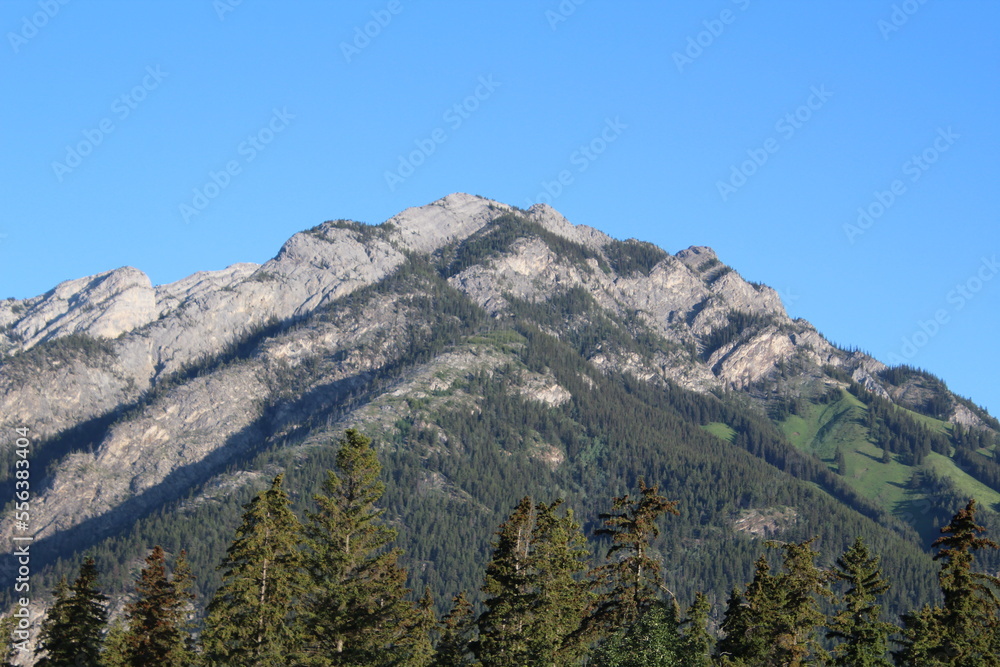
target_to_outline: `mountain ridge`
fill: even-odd
[[[834,346],[806,321],[790,319],[774,289],[745,281],[706,247],[692,246],[673,255],[640,240],[619,241],[591,227],[575,226],[544,204],[525,211],[472,195],[454,194],[372,226],[337,219],[296,234],[265,264],[239,264],[153,288],[136,269],[122,269],[64,283],[39,298],[0,303],[7,355],[0,367],[0,409],[12,421],[31,425],[43,474],[33,500],[35,544],[52,559],[134,531],[137,518],[183,514],[257,481],[262,473],[246,467],[262,460],[268,470],[323,458],[331,434],[349,425],[362,426],[402,459],[396,509],[407,522],[405,488],[426,502],[492,507],[500,496],[485,492],[455,466],[476,438],[462,422],[470,413],[488,420],[494,403],[562,426],[522,431],[497,421],[500,450],[530,466],[540,464],[565,493],[588,486],[578,478],[594,458],[611,457],[617,446],[599,435],[604,427],[579,415],[584,395],[603,382],[594,372],[631,387],[617,401],[639,401],[649,411],[674,392],[678,407],[694,402],[688,425],[706,426],[729,414],[727,447],[754,455],[792,479],[797,474],[862,515],[913,541],[929,510],[910,522],[903,506],[882,506],[864,495],[864,481],[844,476],[821,435],[792,447],[770,422],[754,423],[768,415],[780,426],[832,392],[848,394],[896,431],[882,442],[875,420],[845,454],[852,465],[880,446],[907,473],[958,428],[992,434],[990,416],[962,402],[918,372],[899,371],[888,381],[888,367],[870,356]],[[893,409],[926,411],[929,400],[947,428],[932,445],[910,416],[894,416]],[[803,511],[748,504],[733,517],[785,516],[769,530],[794,529]],[[987,479],[992,463],[976,460],[953,474]],[[439,463],[404,474],[416,454]],[[736,518],[713,518],[739,534]],[[688,390],[706,398],[682,398]]]

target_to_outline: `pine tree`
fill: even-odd
[[[127,664],[131,667],[185,667],[195,660],[191,653],[188,615],[193,595],[189,591],[192,581],[183,550],[176,564],[174,576],[168,576],[165,553],[158,544],[147,558],[136,585],[137,599],[127,605],[128,627],[125,638]]]
[[[776,637],[779,659],[791,667],[820,662],[827,657],[817,636],[817,631],[827,620],[820,608],[820,600],[832,599],[832,592],[829,588],[830,574],[814,565],[819,553],[811,548],[815,538],[799,543],[768,544],[782,549],[784,572],[777,577],[779,586],[784,590],[785,603],[779,621],[779,631]]]
[[[385,550],[397,533],[380,522],[384,510],[375,507],[384,492],[384,485],[379,479],[381,467],[367,437],[350,428],[339,442],[337,472],[329,471],[323,487],[324,495],[314,496],[318,511],[309,514],[305,529],[307,549],[305,557],[310,589],[306,616],[308,627],[306,642],[308,665],[372,665],[422,664],[406,656],[405,647],[419,641],[412,634],[423,632],[422,624],[412,622],[419,611],[406,598],[410,591],[405,587],[406,573],[398,564],[399,550]]]
[[[857,538],[853,544],[836,562],[837,568],[833,573],[835,578],[845,583],[849,587],[841,599],[841,608],[828,624],[827,638],[840,640],[833,653],[834,657],[833,665],[840,667],[891,667],[887,654],[888,636],[898,630],[895,626],[880,620],[881,608],[877,603],[878,598],[889,590],[890,586],[882,576],[879,557],[871,555],[862,538]]]
[[[776,634],[775,623],[784,604],[784,597],[775,576],[771,574],[767,558],[762,555],[756,562],[754,578],[744,591],[739,587],[734,587],[727,604],[721,628],[725,636],[717,644],[717,655],[722,665],[749,665],[766,664],[773,649],[773,638]]]
[[[641,480],[639,497],[622,496],[614,498],[611,512],[599,514],[606,527],[596,530],[595,535],[609,535],[612,543],[605,557],[611,561],[595,570],[596,580],[605,587],[605,591],[589,622],[607,633],[634,624],[644,612],[667,591],[660,578],[660,561],[649,554],[651,541],[659,534],[658,520],[665,513],[679,515],[676,501],[669,501],[659,494],[657,486],[648,487]]]
[[[74,657],[65,637],[66,631],[71,622],[69,604],[71,594],[70,587],[65,577],[61,577],[53,589],[53,603],[42,624],[40,630],[39,642],[35,649],[35,656],[39,658],[36,664],[40,664],[44,667],[53,664],[71,664]]]
[[[128,659],[127,626],[120,618],[109,624],[108,631],[104,638],[102,655],[100,663],[101,667],[128,667],[129,663]]]
[[[572,511],[568,509],[561,516],[557,511],[564,501],[558,500],[548,505],[539,502],[535,511],[535,524],[531,534],[531,545],[529,579],[533,592],[531,603],[530,636],[528,655],[532,664],[556,665],[577,664],[585,649],[583,637],[579,631],[591,603],[589,591],[591,583],[583,579],[591,557],[580,525],[575,519]]]
[[[67,586],[65,580],[60,582],[55,593],[55,602],[42,626],[36,656],[43,652],[47,655],[35,664],[44,667],[57,667],[68,666],[91,667],[99,664],[103,632],[107,621],[106,607],[108,598],[96,588],[98,573],[93,558],[87,558],[81,565],[78,575],[72,586]]]
[[[510,516],[497,530],[492,557],[487,566],[482,591],[486,594],[485,609],[478,619],[479,640],[475,647],[477,657],[485,667],[520,666],[528,662],[530,614],[533,601],[530,555],[531,536],[534,523],[534,511],[532,499],[526,496],[519,503]]]
[[[304,579],[300,549],[301,525],[290,508],[290,499],[282,486],[284,475],[278,474],[269,489],[260,493],[245,506],[241,525],[219,568],[223,573],[222,583],[208,607],[205,633],[202,638],[206,664],[283,667],[298,648],[299,637],[296,631],[296,607],[304,591]]]
[[[472,653],[475,639],[476,625],[473,609],[464,592],[453,598],[452,608],[442,621],[441,625],[440,638],[437,645],[433,663],[434,667],[467,667],[474,664]]]
[[[768,546],[781,548],[783,552],[783,573],[771,574],[767,559],[763,556],[758,560],[754,579],[744,592],[736,589],[730,599],[722,626],[726,636],[718,643],[718,654],[723,665],[743,665],[772,664],[794,667],[822,662],[826,656],[816,635],[825,618],[819,607],[819,600],[833,595],[827,585],[830,575],[815,566],[816,551],[811,548],[813,539],[801,543],[783,544],[768,542]]]
[[[15,657],[16,650],[14,644],[14,631],[17,625],[17,621],[13,615],[0,617],[0,641],[2,641],[2,645],[0,645],[0,667],[13,667],[13,661]]]
[[[689,661],[684,638],[678,632],[679,621],[674,604],[655,601],[645,608],[636,622],[620,630],[603,642],[593,653],[590,664],[600,667],[690,667],[699,663]]]
[[[938,576],[944,599],[942,607],[925,606],[918,614],[904,615],[903,648],[896,656],[905,664],[945,665],[959,667],[997,667],[1000,663],[1000,577],[973,571],[974,553],[982,548],[998,549],[997,543],[979,535],[986,529],[976,523],[977,502],[972,498],[964,509],[959,511],[947,526],[941,528],[942,536],[931,545],[940,549],[933,559],[944,561]]]
[[[686,667],[710,667],[712,651],[716,640],[709,631],[708,626],[711,610],[711,604],[708,598],[704,593],[698,592],[680,625],[683,631],[685,663]]]

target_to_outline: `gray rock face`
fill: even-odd
[[[26,349],[44,340],[75,333],[84,333],[97,337],[112,338],[146,324],[156,318],[156,296],[148,278],[143,272],[131,267],[125,267],[93,276],[62,282],[47,294],[22,302],[23,314],[9,329],[8,335],[21,342],[22,349]],[[7,310],[7,319],[12,317],[13,303]]]
[[[409,299],[382,294],[358,312],[325,311],[327,304],[386,278],[406,261],[406,252],[428,255],[476,233],[513,208],[475,196],[455,193],[427,206],[407,209],[377,228],[336,220],[295,235],[266,264],[240,264],[157,287],[138,269],[125,268],[61,284],[47,294],[22,301],[0,301],[0,349],[17,353],[0,367],[0,411],[8,420],[29,424],[41,440],[132,403],[139,407],[107,430],[93,452],[76,451],[61,459],[32,506],[40,539],[89,525],[99,531],[113,528],[123,507],[141,513],[174,496],[236,455],[284,436],[313,416],[336,410],[341,395],[399,356],[412,329],[424,329],[431,314],[419,312]],[[806,322],[789,319],[775,290],[746,282],[706,247],[692,247],[662,259],[645,274],[620,275],[611,269],[605,249],[615,240],[595,229],[571,224],[549,206],[537,205],[528,212],[529,218],[550,232],[582,246],[595,256],[584,261],[559,255],[541,238],[527,238],[451,277],[448,282],[496,317],[509,311],[511,298],[539,302],[570,289],[582,289],[618,320],[642,324],[668,343],[650,357],[599,346],[590,361],[599,368],[620,371],[654,382],[670,379],[695,390],[742,389],[758,383],[786,361],[843,367],[868,389],[889,396],[878,377],[885,366],[867,356],[836,349]],[[403,394],[434,400],[465,373],[499,368],[508,361],[492,347],[440,354],[350,416],[374,424],[401,419]],[[203,360],[214,358],[242,339],[274,322],[308,324],[268,333],[239,364],[183,375]],[[758,316],[759,325],[710,351],[702,348],[705,337],[728,323],[733,312]],[[570,394],[549,376],[526,378],[522,393],[551,406],[570,400]],[[70,333],[105,339],[101,346],[82,344],[66,352],[41,354]],[[955,409],[955,422],[976,426],[979,418],[966,408]],[[558,452],[539,450],[539,458],[552,467],[560,464]]]

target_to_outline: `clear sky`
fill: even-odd
[[[378,223],[401,210],[460,190],[524,207],[541,198],[572,221],[655,243],[672,252],[693,245],[710,245],[745,277],[777,288],[792,315],[805,318],[836,343],[929,369],[956,391],[1000,414],[998,331],[1000,327],[1000,186],[1000,2],[931,0],[786,2],[754,0],[655,2],[581,0],[282,2],[258,0],[138,1],[6,0],[0,3],[0,203],[0,297],[29,298],[65,280],[128,265],[140,268],[157,284],[242,261],[265,262],[295,232],[336,217]]]

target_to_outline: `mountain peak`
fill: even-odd
[[[431,253],[449,243],[470,236],[503,213],[512,211],[513,207],[478,196],[461,193],[453,193],[424,206],[408,208],[389,219],[386,224],[396,227],[395,239],[414,251],[424,253]]]

